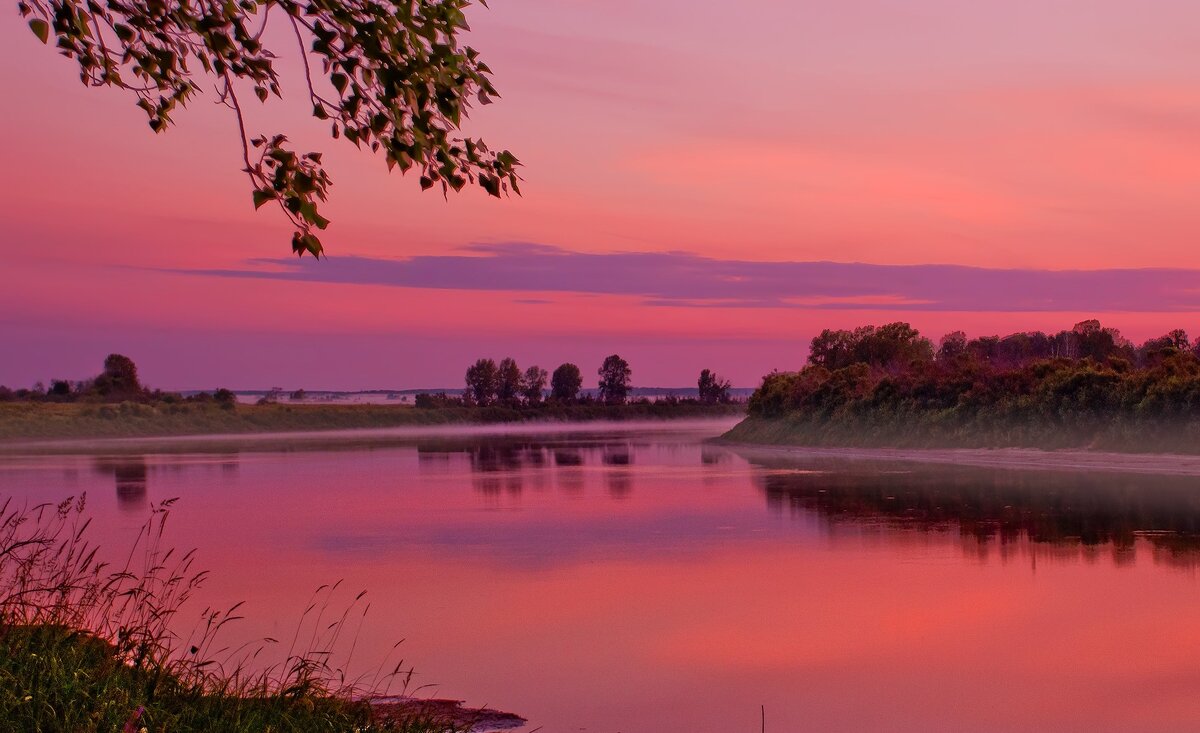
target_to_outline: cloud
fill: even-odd
[[[710,258],[686,252],[576,252],[541,244],[474,244],[447,255],[427,255],[398,259],[345,256],[319,261],[289,258],[248,260],[242,269],[170,270],[184,274],[412,288],[517,292],[528,302],[543,300],[534,296],[553,293],[599,294],[637,297],[647,306],[705,308],[863,309],[889,311],[1048,312],[1183,312],[1200,311],[1200,270],[1165,268],[1078,270],[1000,269],[938,264],[892,265],[860,263],[775,261],[767,262]]]

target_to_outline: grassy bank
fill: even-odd
[[[0,404],[0,440],[146,437],[238,433],[277,432],[512,422],[665,419],[736,415],[744,411],[744,405],[706,405],[694,403],[641,402],[623,405],[582,404],[513,408],[493,407],[453,407],[426,409],[395,405],[346,405],[276,404],[223,406],[211,403],[132,403],[106,404],[13,402]]]
[[[948,410],[894,415],[876,412],[863,414],[826,416],[795,413],[779,417],[749,417],[722,436],[723,440],[740,443],[821,447],[906,448],[930,449],[949,448],[1033,448],[1047,450],[1080,449],[1118,452],[1200,454],[1200,423],[1192,422],[1122,419],[1063,421],[1019,420],[1000,418],[986,413],[968,421]]]
[[[350,680],[334,662],[364,611],[359,604],[362,594],[339,613],[328,608],[333,590],[320,590],[302,619],[295,639],[280,663],[263,662],[276,642],[224,649],[221,629],[238,619],[236,606],[226,611],[198,610],[194,626],[179,614],[196,606],[189,601],[207,575],[193,568],[193,555],[161,547],[165,507],[156,508],[123,566],[108,566],[88,540],[83,499],[26,508],[9,499],[0,506],[0,730],[143,733],[255,732],[334,733],[368,732],[441,733],[468,728],[416,710],[391,708],[384,715],[367,699],[404,684],[406,673],[398,669],[363,680]]]

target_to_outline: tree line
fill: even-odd
[[[0,402],[105,402],[109,403],[128,402],[211,402],[231,407],[236,403],[236,395],[230,390],[222,388],[211,392],[202,392],[185,397],[178,393],[149,388],[141,383],[136,364],[130,357],[115,353],[106,356],[101,373],[92,378],[75,381],[57,378],[49,380],[49,386],[40,381],[32,387],[15,389],[0,385]]]
[[[1151,435],[1146,429],[1200,419],[1200,342],[1192,342],[1184,330],[1177,329],[1137,345],[1093,318],[1052,335],[1037,331],[968,339],[962,331],[951,332],[935,343],[904,322],[846,330],[825,330],[812,339],[808,362],[799,371],[768,373],[749,400],[748,411],[753,418],[786,418],[798,437],[817,442],[922,442],[936,436],[953,443],[1029,444],[1033,439],[1075,443],[1104,433],[1112,438],[1116,425],[1130,440]]]
[[[445,394],[420,394],[416,396],[416,406],[426,408],[475,406],[527,407],[540,405],[547,401],[559,404],[591,404],[618,405],[627,403],[631,390],[632,370],[626,360],[615,354],[606,358],[598,370],[598,399],[583,393],[583,375],[579,367],[571,363],[563,363],[551,374],[537,365],[521,370],[513,358],[505,358],[498,364],[491,359],[480,359],[467,369],[465,377],[466,388],[461,396],[452,397]],[[212,402],[231,407],[236,404],[236,394],[225,388],[184,397],[178,393],[150,389],[141,383],[136,364],[128,356],[111,353],[105,360],[102,373],[93,378],[77,381],[51,379],[48,386],[40,382],[32,388],[13,389],[0,385],[0,401],[55,402]],[[730,382],[704,368],[698,379],[698,402],[705,404],[721,404],[730,402]],[[291,400],[302,400],[307,393],[302,389],[291,392]],[[260,403],[273,402],[276,396],[268,395]]]
[[[507,356],[497,364],[492,358],[480,358],[465,371],[465,390],[459,397],[442,394],[418,394],[415,400],[416,407],[424,408],[490,406],[514,408],[539,406],[548,401],[557,404],[587,404],[622,405],[629,400],[633,372],[628,362],[615,353],[605,358],[598,370],[597,397],[582,393],[583,377],[580,367],[570,362],[559,365],[551,374],[536,364],[522,370],[513,358]],[[705,368],[698,378],[698,401],[705,404],[730,403],[730,382]]]

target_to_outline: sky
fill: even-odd
[[[292,259],[288,223],[267,209],[256,213],[242,172],[234,118],[208,96],[197,98],[166,134],[153,135],[129,95],[81,86],[74,65],[39,44],[14,10],[0,18],[0,254],[0,385],[91,376],[110,351],[134,357],[146,382],[163,389],[456,387],[475,358],[513,356],[521,365],[575,362],[592,375],[606,354],[619,353],[631,363],[635,386],[687,386],[704,367],[751,387],[771,369],[796,369],[819,330],[905,320],[933,338],[960,328],[972,335],[1066,328],[1093,315],[1137,341],[1180,327],[1200,331],[1200,127],[1200,6],[1193,1],[1043,0],[850,0],[839,2],[497,0],[471,12],[468,38],[492,68],[502,99],[475,111],[465,130],[519,155],[523,196],[498,201],[475,189],[445,199],[326,132],[299,92],[298,61],[280,38],[285,97],[248,112],[251,130],[286,132],[301,149],[322,150],[332,179],[325,261]]]

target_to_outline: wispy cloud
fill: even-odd
[[[475,244],[451,254],[392,259],[346,256],[316,262],[310,259],[253,259],[240,269],[171,270],[183,274],[415,288],[517,292],[526,303],[543,301],[538,295],[558,292],[634,296],[651,306],[714,308],[773,308],[1017,312],[1027,311],[1164,312],[1200,311],[1200,270],[1162,268],[1079,270],[998,269],[942,264],[890,265],[859,263],[778,261],[766,262],[709,258],[686,252],[575,252],[539,243]]]

